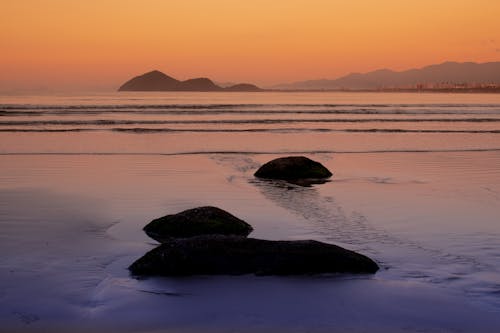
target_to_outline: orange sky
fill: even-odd
[[[381,68],[401,70],[450,60],[483,62],[500,60],[500,0],[422,0],[416,1],[394,0],[337,0],[279,1],[257,0],[248,1],[218,0],[2,0],[0,10],[0,90],[42,87],[56,89],[114,89],[130,77],[156,68],[180,79],[201,76],[209,77],[217,81],[245,81],[263,85],[308,79],[333,78],[354,71],[363,72]]]

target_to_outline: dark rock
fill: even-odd
[[[306,180],[310,180],[310,183],[320,183],[331,177],[332,173],[320,163],[303,156],[292,156],[288,157],[284,157],[275,159],[264,164],[255,172],[254,176],[261,178],[286,180],[291,181],[300,185]]]
[[[212,234],[247,236],[253,229],[249,224],[227,212],[219,208],[207,206],[186,210],[177,214],[169,215],[156,219],[147,224],[143,229],[148,236],[160,242],[164,242],[172,238],[183,238],[204,235],[214,235]]]
[[[378,265],[369,258],[355,252],[333,245],[311,240],[301,241],[275,241],[263,240],[234,236],[211,235],[180,239],[173,239],[152,250],[132,264],[129,268],[134,275],[163,275],[167,276],[194,275],[240,275],[245,274],[268,275],[296,275],[330,273],[375,273],[378,269]]]

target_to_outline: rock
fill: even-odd
[[[272,241],[233,236],[211,235],[180,239],[172,239],[149,252],[132,264],[128,269],[135,275],[154,275],[175,276],[198,275],[240,275],[245,274],[268,275],[296,275],[330,273],[375,273],[378,269],[378,265],[369,258],[355,252],[333,245],[311,240],[299,241]]]
[[[186,210],[177,214],[165,216],[154,220],[147,224],[143,229],[148,236],[162,243],[172,238],[183,238],[204,235],[218,234],[221,235],[232,235],[247,236],[253,229],[249,224],[227,212],[219,208],[207,206]]]
[[[288,157],[284,157],[275,159],[264,164],[255,172],[254,176],[261,178],[286,180],[291,181],[300,185],[305,180],[312,180],[306,183],[320,183],[331,177],[332,173],[320,163],[303,156],[292,156]]]

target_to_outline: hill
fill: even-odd
[[[135,77],[122,84],[118,90],[119,91],[197,91],[201,92],[222,91],[260,91],[263,90],[254,85],[245,83],[241,84],[237,84],[224,88],[217,85],[211,80],[207,78],[197,78],[181,81],[171,77],[159,71],[155,70]]]
[[[385,88],[413,88],[420,85],[427,87],[452,85],[479,84],[493,84],[500,85],[500,62],[479,63],[469,62],[462,63],[452,62],[446,62],[441,64],[427,66],[419,69],[412,69],[404,71],[395,71],[387,69],[383,69],[365,73],[352,73],[333,80],[326,79],[303,81],[292,83],[278,85],[273,87],[274,89],[297,90],[337,90],[341,89],[364,90],[373,90]]]

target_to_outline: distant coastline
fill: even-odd
[[[262,92],[291,92],[289,93],[298,92],[314,92],[319,93],[338,92],[361,93],[430,93],[500,93],[500,87],[496,87],[494,88],[438,88],[427,88],[423,89],[415,88],[391,88],[369,89],[263,89]]]
[[[500,93],[500,62],[478,63],[468,62],[462,63],[446,62],[441,64],[427,66],[422,68],[402,71],[395,71],[387,69],[382,69],[364,73],[353,73],[334,79],[324,79],[303,81],[281,84],[263,88],[250,83],[243,83],[217,84],[209,78],[201,77],[182,81],[156,70],[134,77],[120,86],[118,91],[141,91],[145,92],[162,91],[220,92],[375,92],[436,93]]]
[[[411,92],[415,91],[436,92],[500,92],[500,62],[479,63],[469,62],[460,63],[456,62],[445,62],[440,64],[431,65],[416,69],[410,69],[402,71],[396,71],[388,69],[380,69],[365,73],[353,73],[333,79],[319,79],[280,84],[268,87],[272,89],[285,90],[331,90],[364,91],[380,91]]]

